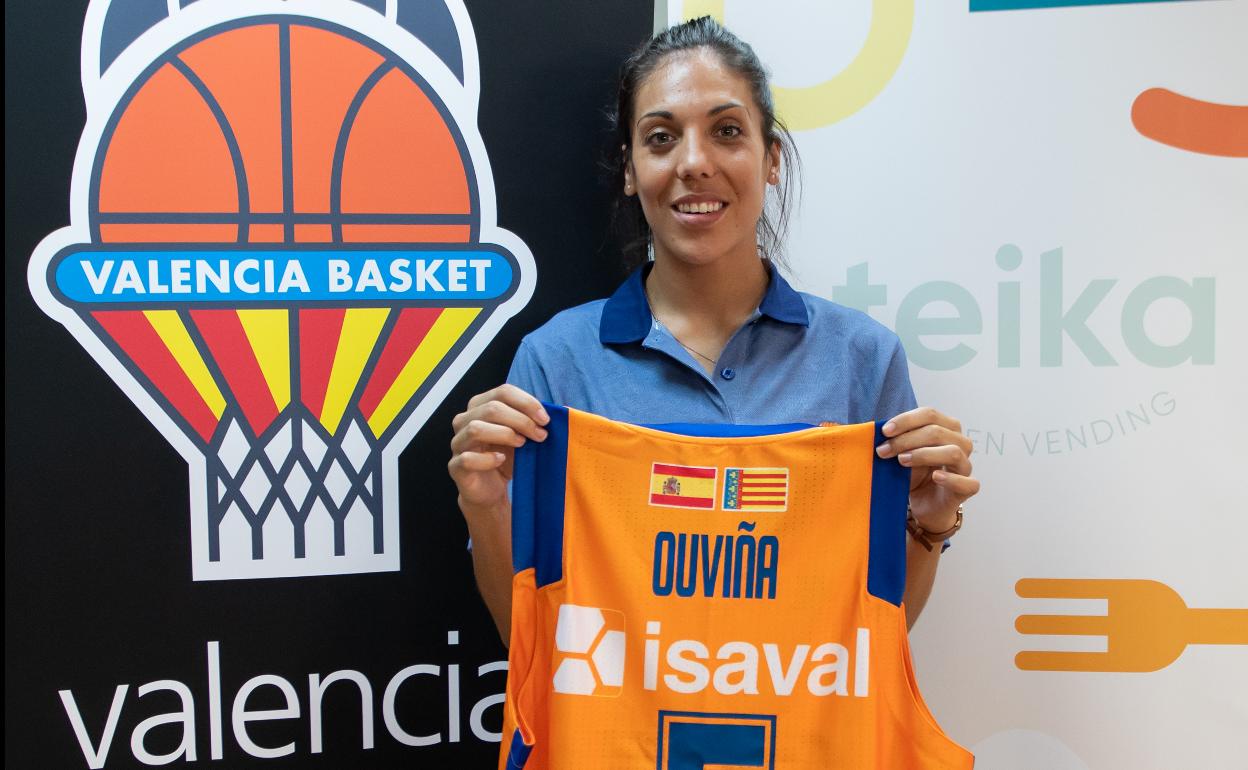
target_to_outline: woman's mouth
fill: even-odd
[[[726,205],[721,201],[703,201],[701,202],[678,203],[674,207],[678,212],[686,214],[705,214],[718,212]]]
[[[710,226],[716,223],[723,215],[729,204],[723,201],[715,200],[694,200],[677,202],[671,206],[677,220],[686,226],[701,227]]]

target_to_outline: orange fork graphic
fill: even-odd
[[[1148,672],[1160,670],[1174,662],[1189,644],[1221,644],[1248,645],[1248,609],[1190,609],[1173,589],[1157,581],[1122,579],[1054,579],[1024,578],[1016,584],[1016,594],[1023,598],[1072,599],[1103,599],[1108,601],[1107,613],[1101,616],[1055,615],[1020,615],[1015,622],[1016,629],[1022,634],[1106,636],[1106,652],[1024,651],[1017,654],[1015,664],[1021,670],[1118,672]]]

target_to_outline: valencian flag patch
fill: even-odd
[[[674,465],[655,462],[652,466],[649,501],[651,505],[659,506],[704,509],[714,509],[715,500],[718,469],[714,467],[705,467]]]
[[[723,501],[723,510],[785,511],[787,507],[787,498],[789,486],[789,472],[787,468],[726,468]]]

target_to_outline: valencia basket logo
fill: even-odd
[[[189,463],[193,579],[206,580],[373,572],[399,569],[397,457],[437,404],[504,323],[528,301],[535,279],[532,257],[518,237],[496,226],[494,183],[476,121],[479,86],[475,37],[462,3],[413,0],[339,0],[150,2],[101,0],[88,9],[82,51],[82,78],[88,116],[72,174],[70,225],[47,236],[32,255],[27,280],[41,309],[67,328]]]

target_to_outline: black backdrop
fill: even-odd
[[[605,241],[609,195],[597,166],[615,69],[625,52],[650,32],[651,3],[468,1],[481,59],[480,128],[493,166],[500,224],[527,242],[538,265],[537,291],[529,306],[506,326],[408,447],[400,460],[402,570],[394,573],[195,583],[190,576],[187,466],[65,329],[38,310],[26,286],[26,264],[41,237],[68,223],[70,168],[85,116],[78,70],[85,2],[5,2],[5,114],[5,454],[5,765],[16,768],[71,768],[88,766],[57,691],[71,690],[91,743],[98,746],[117,686],[128,685],[105,767],[138,767],[129,738],[141,720],[180,709],[180,700],[168,689],[139,697],[138,687],[157,680],[180,680],[194,696],[197,761],[223,767],[488,767],[498,748],[475,737],[468,720],[474,704],[503,690],[503,673],[478,674],[478,667],[506,656],[473,585],[464,526],[446,470],[451,418],[469,397],[501,381],[519,338],[561,308],[607,294],[622,276],[620,258]],[[296,742],[293,755],[268,761],[249,757],[232,738],[230,704],[241,683],[263,673],[290,680],[300,700],[300,718],[250,723],[249,732],[264,747]],[[324,699],[324,752],[309,754],[308,676],[355,669],[371,682],[375,749],[362,750],[360,696],[351,686],[330,688]],[[414,676],[398,692],[396,718],[409,734],[442,734],[438,745],[409,748],[392,739],[382,717],[382,693],[394,674],[415,663],[439,666],[440,676]],[[211,761],[207,644],[219,642],[224,758]],[[458,666],[460,737],[452,743],[448,714],[449,666]],[[173,752],[181,738],[180,725],[153,728],[146,744],[155,753]],[[272,687],[257,691],[250,708],[281,708]],[[502,708],[492,704],[484,710],[484,727],[498,731]],[[459,631],[459,644],[448,645],[450,631]]]

